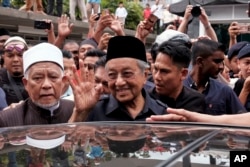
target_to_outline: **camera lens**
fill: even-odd
[[[198,17],[201,13],[200,5],[197,5],[193,7],[191,11],[192,16],[194,17]]]

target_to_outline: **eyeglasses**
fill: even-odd
[[[11,44],[6,46],[5,45],[4,51],[10,52],[14,50],[14,49],[18,52],[23,52],[26,48],[27,47],[21,44]]]

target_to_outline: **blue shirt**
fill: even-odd
[[[246,111],[244,107],[239,100],[239,99],[232,89],[228,86],[221,83],[214,79],[210,78],[205,89],[205,90],[201,93],[205,95],[205,101],[206,105],[205,112],[207,114],[213,115],[232,114],[236,114],[240,112],[241,113]],[[184,85],[192,88],[197,90],[195,82],[193,80],[189,74],[188,76],[184,81]]]
[[[8,106],[6,100],[6,96],[2,88],[0,88],[0,111],[4,109],[4,108]]]

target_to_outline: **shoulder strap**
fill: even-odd
[[[8,71],[7,70],[7,74],[10,84],[14,91],[19,101],[24,100],[22,95],[19,89],[18,90],[18,85],[16,84],[14,80],[10,75]]]

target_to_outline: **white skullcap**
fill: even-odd
[[[17,36],[15,36],[8,38],[8,39],[4,44],[5,47],[8,43],[16,41],[22,42],[27,48],[28,46],[25,40],[21,37]]]
[[[159,45],[166,41],[172,40],[172,41],[176,40],[180,40],[184,42],[190,42],[190,39],[188,35],[178,31],[170,29],[169,29],[167,30],[166,30],[156,37],[155,43],[157,43]]]
[[[63,61],[63,57],[62,52],[59,48],[54,45],[47,43],[40,43],[42,44],[38,44],[25,51],[23,55],[23,63],[24,73],[27,71],[30,66],[36,63],[41,62],[52,62],[58,64],[63,70],[64,68]]]

